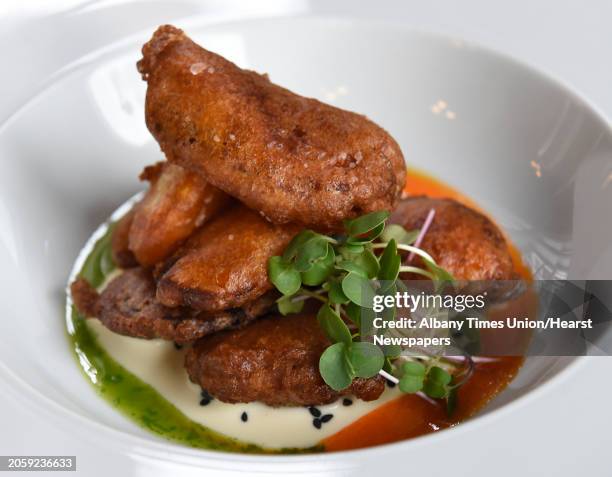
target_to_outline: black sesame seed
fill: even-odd
[[[343,406],[349,406],[353,404],[353,402],[352,400],[348,398],[344,398],[342,404],[343,402]]]
[[[183,346],[182,345],[175,342],[174,341],[174,345],[175,349],[179,350],[183,348]]]
[[[312,416],[317,418],[321,416],[321,411],[317,408],[312,406],[308,408],[309,411]]]
[[[241,415],[241,419],[243,422],[247,422],[248,420],[248,414],[245,412],[244,411]]]
[[[206,390],[202,390],[201,393],[201,397],[200,404],[201,406],[205,406],[209,404],[214,399]]]
[[[397,384],[392,381],[388,380],[386,380],[386,383],[389,388],[394,388],[396,385]]]
[[[320,419],[320,420],[322,423],[326,423],[330,421],[333,417],[333,414],[324,414]]]
[[[313,420],[313,426],[318,429],[321,429],[321,424],[322,426],[321,420],[317,418],[316,418],[314,419]]]

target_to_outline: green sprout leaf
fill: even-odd
[[[392,358],[388,357],[385,357],[385,361],[383,366],[383,370],[391,374],[393,371],[393,369]]]
[[[397,245],[394,239],[391,239],[385,249],[379,260],[380,268],[378,275],[379,280],[382,282],[380,291],[384,291],[395,283],[399,274],[399,270],[401,265],[401,258],[397,251]]]
[[[347,351],[346,345],[342,342],[338,342],[328,347],[322,354],[319,361],[319,371],[323,379],[330,387],[336,391],[340,391],[348,387],[351,383],[354,376],[349,367],[346,355]]]
[[[328,294],[328,298],[331,304],[339,304],[344,305],[349,303],[350,301],[346,296],[342,290],[341,283],[336,281],[329,282]]]
[[[348,355],[354,370],[356,377],[369,378],[376,375],[383,367],[385,359],[382,350],[377,346],[368,342],[355,342],[348,348]]]
[[[381,350],[382,349],[385,356],[392,359],[396,358],[400,356],[402,352],[402,347],[396,344],[388,344],[390,345],[385,345],[381,346]]]
[[[368,278],[375,278],[378,273],[380,268],[379,263],[377,259],[371,250],[366,249],[359,255],[355,258],[354,262],[365,271]]]
[[[315,236],[319,235],[311,230],[304,230],[295,236],[291,241],[285,250],[282,257],[284,260],[288,262],[294,259],[298,251],[306,242],[312,238],[317,237]]]
[[[361,319],[361,313],[363,309],[358,305],[354,303],[349,301],[349,302],[344,308],[348,316],[353,323],[359,326]]]
[[[354,255],[362,253],[365,248],[363,244],[357,244],[348,242],[341,246],[339,250],[341,255],[347,260],[352,259]]]
[[[295,296],[283,296],[277,300],[277,307],[279,312],[284,316],[291,314],[297,313],[301,312],[304,306],[304,300],[300,300],[294,301]]]
[[[384,230],[385,225],[386,224],[382,223],[377,226],[371,230],[364,234],[357,236],[350,236],[347,240],[347,244],[364,245],[373,241],[381,235]]]
[[[347,388],[355,377],[372,377],[382,369],[390,373],[397,371],[394,365],[402,352],[399,346],[376,346],[368,340],[376,331],[373,326],[374,318],[381,317],[387,321],[394,320],[396,313],[395,307],[386,307],[382,313],[374,313],[373,300],[376,295],[394,295],[396,291],[407,291],[406,286],[398,279],[402,260],[397,244],[414,245],[418,235],[416,230],[408,231],[396,224],[386,224],[390,212],[378,211],[345,222],[346,234],[336,236],[328,236],[309,230],[304,230],[295,236],[281,256],[271,257],[268,262],[268,278],[283,295],[277,302],[278,311],[284,315],[301,312],[305,306],[305,298],[314,298],[323,302],[317,315],[319,326],[332,343],[322,354],[319,363],[319,371],[327,384],[337,391]],[[452,376],[445,369],[433,365],[439,362],[434,358],[425,358],[426,365],[414,360],[403,364],[399,387],[404,392],[412,393],[422,391],[432,398],[445,399],[450,413],[454,406],[456,385],[452,385]],[[423,259],[421,272],[433,280],[437,290],[448,282],[455,284],[452,275],[431,260]],[[91,275],[101,276],[113,268],[112,257],[99,255],[89,266]],[[379,256],[373,252],[384,248]],[[317,291],[308,287],[320,287]],[[401,247],[403,253],[406,247]]]
[[[384,282],[380,283],[380,287],[377,293],[379,295],[390,296],[394,296],[397,291],[397,281],[395,282]],[[379,316],[385,321],[391,321],[395,319],[397,312],[396,306],[394,301],[393,305],[389,306],[385,306],[382,312],[377,314]],[[383,326],[380,331],[387,328]]]
[[[433,366],[427,374],[427,379],[430,381],[445,385],[449,384],[452,378],[448,372],[442,368],[437,366]]]
[[[329,339],[333,342],[341,342],[350,345],[352,341],[352,336],[347,326],[341,318],[327,303],[321,306],[317,315],[317,319],[321,328]]]
[[[408,361],[402,365],[402,370],[405,375],[409,375],[424,378],[426,373],[426,367],[422,363],[415,361]]]
[[[377,211],[359,217],[355,219],[345,221],[344,223],[347,233],[352,237],[357,237],[363,234],[366,234],[385,222],[390,214],[388,211]]]
[[[402,367],[403,375],[400,380],[399,387],[402,392],[409,393],[415,393],[420,391],[423,389],[425,380],[426,368],[422,363],[414,361],[405,362]]]
[[[371,282],[366,278],[354,272],[350,272],[342,279],[342,289],[345,295],[354,303],[362,307],[369,308],[373,308],[373,303],[374,291]]]
[[[423,390],[430,398],[441,399],[447,397],[450,391],[449,387],[452,377],[448,372],[438,366],[434,366],[428,372],[424,383]]]
[[[381,240],[384,242],[389,242],[394,239],[397,243],[407,245],[412,245],[416,240],[419,234],[419,230],[406,231],[406,229],[400,225],[396,224],[387,224],[384,230],[381,235]]]
[[[376,315],[373,309],[362,307],[352,302],[351,302],[346,305],[345,310],[351,321],[358,326],[360,335],[362,337],[367,337],[373,334],[374,330],[373,322],[376,317]]]
[[[324,257],[314,261],[311,268],[301,274],[302,282],[308,286],[316,286],[322,284],[328,277],[334,269],[335,254],[332,246],[328,242],[327,247],[327,252]]]
[[[456,387],[451,387],[447,396],[446,397],[446,406],[447,416],[451,417],[456,409],[457,405],[458,397],[458,392],[457,394],[458,388]]]
[[[423,377],[414,376],[408,375],[403,375],[399,382],[399,387],[402,392],[412,394],[420,391],[423,389],[424,379]]]
[[[309,270],[313,267],[314,263],[325,258],[327,256],[329,243],[324,237],[316,233],[315,235],[305,240],[297,250],[295,257],[295,269],[300,272],[305,272]]]
[[[364,278],[368,278],[368,274],[367,270],[355,262],[347,260],[344,260],[339,262],[336,266],[338,269],[347,271],[348,272],[352,272]]]
[[[291,263],[286,261],[281,256],[273,256],[268,261],[268,275],[270,280],[279,291],[284,295],[292,295],[296,293],[301,286],[301,277],[299,272],[295,269]]]

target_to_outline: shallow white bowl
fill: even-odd
[[[389,130],[399,142],[410,165],[421,168],[470,195],[501,224],[521,250],[538,278],[611,278],[610,224],[597,219],[608,216],[612,201],[612,185],[606,167],[612,152],[612,136],[606,122],[587,104],[558,83],[510,59],[457,40],[408,31],[399,25],[320,19],[277,19],[210,26],[193,19],[185,27],[194,40],[246,67],[269,73],[272,80],[293,90],[365,114]],[[376,458],[392,459],[426,448],[443,449],[502,412],[524,413],[531,399],[538,399],[578,365],[570,358],[532,358],[526,364],[517,379],[478,418],[449,431],[387,446],[349,453],[309,456],[239,456],[194,450],[171,444],[141,430],[97,396],[81,374],[68,346],[63,323],[66,278],[78,253],[90,234],[117,206],[142,187],[136,178],[143,166],[163,158],[145,127],[143,110],[145,87],[135,69],[140,46],[152,32],[146,32],[139,38],[118,42],[66,69],[50,86],[25,105],[0,130],[0,156],[3,160],[0,188],[0,281],[3,296],[0,307],[0,374],[9,392],[99,445],[113,446],[138,460],[185,470],[196,467],[239,472],[347,472],[356,467],[376,469]]]

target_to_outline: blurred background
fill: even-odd
[[[116,0],[95,1],[67,0],[1,0],[0,5],[0,49],[4,64],[4,78],[0,78],[4,100],[0,106],[0,119],[16,107],[58,69],[90,52],[118,39],[161,23],[203,14],[213,22],[240,18],[297,15],[330,15],[398,21],[420,30],[438,32],[476,42],[516,57],[560,79],[588,98],[603,111],[612,114],[612,66],[610,60],[612,2],[605,0],[427,0],[198,0],[154,1],[148,0],[127,2]],[[55,49],[58,37],[73,38],[71,48]],[[12,83],[6,75],[19,78],[18,84]]]

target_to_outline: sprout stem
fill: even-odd
[[[397,249],[409,252],[420,256],[427,260],[431,261],[434,264],[436,264],[435,260],[426,252],[421,249],[414,246],[403,244],[397,244]],[[386,248],[389,242],[384,242],[380,243],[371,244],[373,249],[379,249]]]
[[[426,277],[432,280],[432,281],[435,280],[435,276],[429,272],[426,271],[418,267],[410,266],[400,266],[400,272],[413,273],[421,275]]]
[[[324,303],[327,303],[327,300],[323,297],[319,295],[324,292],[326,290],[321,289],[314,291],[307,290],[302,288],[302,294],[294,297],[290,300],[293,302],[305,301],[309,298],[314,298]]]
[[[420,245],[432,222],[435,215],[435,209],[431,208],[429,211],[424,223],[414,243],[414,247],[418,248]],[[411,252],[409,256],[407,261],[410,262],[414,258],[415,252]]]
[[[379,372],[379,374],[388,380],[394,383],[394,384],[398,384],[399,383],[399,379],[382,369]]]

